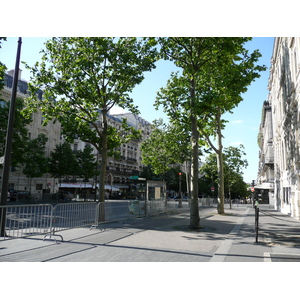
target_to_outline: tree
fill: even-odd
[[[37,177],[42,177],[45,172],[46,174],[47,170],[47,159],[45,151],[45,146],[48,139],[44,134],[39,134],[37,138],[29,141],[24,149],[25,154],[24,157],[25,160],[24,165],[23,172],[26,176],[26,177],[30,178],[29,190],[31,193],[31,179]]]
[[[160,120],[155,120],[152,126],[152,132],[149,138],[142,142],[141,149],[142,159],[142,163],[146,165],[151,165],[153,172],[157,175],[163,175],[172,167],[177,164],[181,164],[189,157],[188,152],[188,145],[186,142],[189,136],[182,129],[177,127],[172,124],[164,124],[162,119],[158,119]]]
[[[95,158],[93,154],[93,149],[90,145],[86,145],[83,150],[80,150],[75,153],[75,156],[77,160],[77,175],[83,177],[84,181],[87,182],[89,178],[91,178],[95,175],[95,171],[97,166],[97,163]]]
[[[12,147],[11,165],[16,168],[20,164],[24,163],[24,149],[28,141],[28,130],[26,126],[30,123],[31,119],[24,118],[22,114],[22,110],[24,109],[24,101],[20,98],[16,98],[16,108],[15,112],[14,125]],[[3,106],[0,102],[0,157],[4,155],[8,122],[8,118],[9,112],[10,102],[3,101]]]
[[[246,159],[243,159],[243,155],[245,155],[243,144],[238,147],[229,147],[224,149],[222,156],[223,156],[224,172],[226,180],[224,184],[224,189],[228,191],[228,195],[230,200],[230,209],[231,207],[231,193],[240,194],[244,193],[243,187],[245,184],[242,177],[243,173],[243,169],[247,167],[248,163]],[[206,158],[205,163],[200,169],[201,174],[203,174],[203,177],[210,186],[213,186],[214,183],[218,183],[220,179],[218,174],[217,155],[216,153],[212,153]],[[236,187],[236,189],[233,188]]]
[[[247,154],[243,151],[244,147],[243,145],[238,146],[240,147],[235,147],[231,146],[229,147],[224,149],[224,160],[225,162],[224,167],[226,176],[225,177],[228,184],[228,190],[230,205],[230,210],[231,208],[231,190],[234,184],[238,182],[243,173],[243,171],[242,173],[243,168],[247,168],[248,164],[247,160],[242,158],[242,157]]]
[[[172,74],[166,88],[160,90],[157,98],[158,104],[162,104],[169,115],[172,121],[179,122],[184,126],[189,128],[191,135],[192,163],[191,170],[191,191],[192,197],[190,211],[190,228],[199,228],[200,224],[198,201],[198,181],[199,163],[198,159],[199,149],[199,139],[198,118],[201,118],[205,112],[205,96],[208,95],[209,87],[207,80],[207,75],[216,64],[224,59],[226,46],[229,42],[224,38],[184,38],[176,37],[174,38],[159,38],[158,40],[161,46],[161,52],[164,58],[173,61],[177,67],[182,68],[182,74]]]
[[[160,40],[165,57],[174,61],[177,66],[182,68],[182,74],[172,74],[166,88],[161,90],[158,96],[159,103],[164,105],[166,111],[170,106],[170,116],[173,120],[180,118],[181,123],[190,124],[192,145],[192,179],[193,193],[191,209],[191,227],[196,227],[199,222],[199,216],[197,200],[198,168],[198,150],[200,134],[218,154],[219,185],[218,192],[218,210],[220,214],[224,213],[224,177],[222,155],[222,130],[224,123],[221,119],[222,114],[234,108],[242,99],[241,94],[246,91],[248,86],[255,78],[259,77],[259,72],[265,68],[255,65],[260,55],[258,51],[254,51],[250,56],[243,46],[251,38],[166,38]],[[217,148],[211,143],[210,136],[217,136]]]
[[[4,75],[6,70],[6,66],[0,61],[0,91],[3,87],[4,85],[3,79],[4,81]],[[2,47],[2,41],[6,41],[6,38],[4,37],[0,37],[0,50]]]
[[[126,127],[120,134],[113,128],[108,125],[108,113],[113,106],[117,105],[134,113],[138,113],[137,109],[129,95],[133,88],[144,79],[143,73],[151,70],[155,67],[154,63],[157,58],[157,52],[154,41],[134,38],[112,38],[90,37],[85,38],[71,37],[63,38],[53,38],[45,43],[46,49],[42,51],[43,55],[41,63],[37,63],[34,67],[30,68],[33,74],[33,78],[30,87],[32,96],[29,100],[32,107],[40,107],[47,120],[56,118],[62,123],[63,133],[70,141],[77,135],[83,141],[89,143],[95,147],[99,153],[101,158],[99,202],[104,202],[104,189],[106,173],[107,157],[108,152],[132,138]],[[35,94],[39,87],[44,91],[44,101],[36,101]],[[134,133],[133,128],[129,129]],[[123,125],[127,125],[124,120]]]
[[[60,179],[59,180],[59,182],[61,182],[61,178],[65,176],[67,179],[69,175],[70,176],[75,176],[78,169],[77,167],[77,163],[76,158],[73,151],[72,150],[70,144],[66,142],[64,142],[64,143],[56,145],[55,150],[50,153],[48,165],[49,171],[52,177]]]
[[[209,82],[210,86],[210,97],[213,99],[211,113],[205,121],[205,125],[200,119],[199,130],[206,139],[206,140],[217,155],[219,181],[218,182],[218,189],[219,193],[218,198],[218,212],[223,215],[224,211],[224,176],[223,157],[222,130],[225,125],[225,120],[220,119],[225,112],[231,112],[233,108],[237,106],[243,99],[242,94],[246,92],[251,82],[260,77],[260,72],[265,70],[266,66],[260,66],[256,64],[261,55],[257,49],[253,53],[249,54],[249,51],[244,48],[244,44],[252,38],[228,38],[232,41],[232,45],[229,46],[230,51],[226,57],[218,65],[218,72],[211,74]],[[217,141],[217,147],[212,143],[210,136],[216,137]],[[208,122],[210,129],[208,132],[204,129]]]

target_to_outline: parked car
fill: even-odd
[[[17,199],[18,192],[15,190],[9,190],[10,196],[10,201],[16,201]]]
[[[11,193],[7,192],[7,202],[9,202],[11,197],[10,198],[10,194]],[[0,199],[1,197],[1,191],[0,193]]]

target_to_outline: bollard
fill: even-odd
[[[259,219],[259,209],[256,205],[255,208],[255,227],[256,237],[255,242],[258,243],[258,235]]]

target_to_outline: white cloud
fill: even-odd
[[[230,122],[233,124],[240,124],[245,122],[242,120],[235,120]]]
[[[127,111],[122,108],[117,106],[113,106],[110,111],[110,114],[120,114],[127,113]]]
[[[238,146],[244,143],[240,141],[236,141],[238,142],[231,142],[230,145],[234,146]]]

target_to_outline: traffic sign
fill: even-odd
[[[0,157],[0,164],[3,164],[4,162],[4,156],[2,157]]]
[[[212,186],[211,189],[212,193],[215,189],[215,187]]]
[[[254,192],[255,190],[255,188],[253,187],[251,187],[251,192]]]

